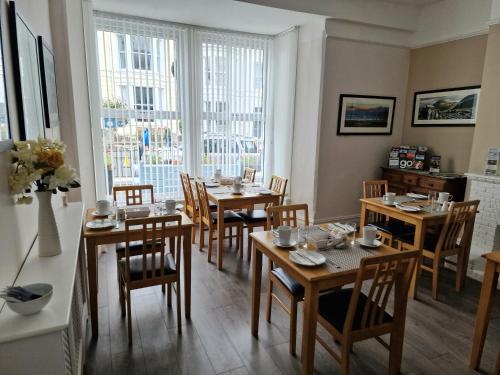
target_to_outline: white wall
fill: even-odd
[[[316,221],[359,215],[359,198],[362,192],[362,181],[366,179],[380,178],[381,172],[380,167],[387,164],[388,152],[392,146],[401,143],[410,52],[407,48],[390,47],[378,44],[357,42],[332,38],[327,38],[326,45],[324,73],[323,98],[319,154],[316,211],[314,217]],[[336,135],[340,94],[355,94],[397,97],[392,136],[348,136]]]
[[[302,25],[299,30],[296,85],[294,129],[292,152],[292,171],[289,187],[292,203],[308,203],[310,207],[310,215],[314,215],[314,206],[317,171],[317,151],[321,110],[322,85],[324,42],[324,22],[314,24]]]

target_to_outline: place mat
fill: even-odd
[[[359,244],[355,243],[354,245],[349,245],[342,249],[331,249],[319,251],[327,260],[326,265],[331,272],[340,272],[359,268],[361,259],[370,256],[378,255],[379,251],[375,249],[370,249],[362,248]]]
[[[212,194],[230,194],[232,190],[225,187],[217,187],[211,188],[207,187],[207,192],[211,193]]]

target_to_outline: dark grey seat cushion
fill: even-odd
[[[290,291],[290,293],[297,297],[302,298],[304,297],[304,287],[293,279],[293,278],[286,273],[283,269],[278,267],[271,271],[274,276]]]
[[[401,221],[392,219],[388,221],[371,223],[370,225],[375,226],[379,230],[385,232],[394,236],[394,237],[398,237],[406,235],[414,235],[414,227],[406,225]]]
[[[241,212],[240,215],[244,220],[247,223],[266,222],[267,218],[267,212],[264,210],[256,209],[258,210],[249,210],[245,212]]]
[[[344,326],[348,311],[349,306],[353,291],[352,287],[347,289],[334,290],[324,294],[319,297],[319,314],[340,332],[343,332]],[[363,312],[368,299],[362,292],[359,297],[358,302],[353,321],[353,330],[360,329]],[[391,322],[394,319],[384,311],[383,314],[383,323]]]
[[[143,242],[141,241],[131,241],[129,244],[129,249],[131,253],[136,253],[141,251],[143,247]],[[125,256],[125,248],[126,246],[125,242],[121,242],[116,244],[116,252],[123,256]],[[147,248],[151,250],[151,244],[147,244]],[[161,243],[157,243],[158,247],[161,246]]]
[[[238,222],[243,222],[243,218],[238,214],[233,211],[229,210],[225,210],[227,211],[224,211],[224,221],[225,223]],[[217,223],[217,212],[212,212],[211,215],[214,223]]]
[[[140,255],[130,257],[130,278],[132,281],[143,280],[143,257],[144,256]],[[164,252],[164,275],[175,274],[176,272],[176,265],[173,257],[171,253]],[[155,276],[160,276],[162,267],[161,266],[161,253],[155,253]],[[147,277],[151,278],[153,274],[152,265],[152,254],[147,254],[146,258],[147,272]],[[119,266],[122,272],[125,274],[126,264],[126,259],[124,258],[119,261]]]

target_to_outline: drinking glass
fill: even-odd
[[[352,229],[352,231],[347,232],[347,244],[350,245],[354,245],[356,238],[357,227],[357,223],[351,222],[349,223],[344,224]]]
[[[432,212],[437,211],[439,207],[438,196],[437,192],[435,191],[429,191],[428,196],[429,202],[430,200],[430,206]]]
[[[307,248],[307,235],[308,233],[307,226],[302,225],[300,226],[299,227],[297,233],[297,244],[299,248]]]

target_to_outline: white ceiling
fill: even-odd
[[[254,33],[274,35],[295,26],[323,19],[325,17],[309,14],[229,0],[93,0],[94,9],[99,10],[142,17],[195,25]]]
[[[408,5],[412,5],[420,7],[423,6],[438,2],[443,0],[376,0],[379,1],[383,1],[393,3]]]

